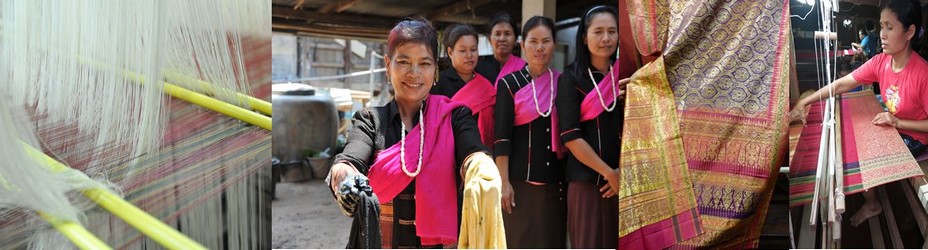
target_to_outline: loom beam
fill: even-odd
[[[164,82],[164,92],[172,96],[218,112],[260,127],[270,131],[272,130],[272,123],[270,118],[228,103],[220,101],[202,94],[194,92],[166,82]]]
[[[93,187],[81,191],[84,195],[114,215],[118,217],[164,247],[170,249],[206,249],[205,247],[194,241],[163,222],[109,191],[99,187]],[[49,156],[39,150],[24,144],[26,150],[29,155],[45,163],[45,167],[49,168],[52,172],[57,173],[70,169],[69,167]],[[83,176],[85,178],[89,179],[89,177]]]
[[[102,241],[78,223],[71,221],[66,221],[40,211],[35,212],[42,218],[49,222],[53,227],[72,242],[76,246],[81,249],[96,249],[107,250],[112,249]]]
[[[271,118],[219,100],[178,86],[161,80],[163,87],[163,92],[174,97],[226,115],[265,129],[271,132],[272,128],[272,122]],[[116,70],[121,70],[124,76],[137,82],[143,84],[147,82],[147,78],[140,74],[123,69],[116,69],[112,66],[90,59],[78,56],[78,60],[92,65],[101,69]],[[213,86],[208,83],[203,82],[209,86]],[[260,102],[258,106],[263,106]],[[269,107],[266,111],[270,112]]]
[[[886,192],[884,187],[879,187],[874,191],[878,191],[880,201],[883,207],[883,214],[886,219],[890,237],[892,245],[891,248],[903,248],[904,246],[902,242],[900,233],[897,226],[893,210],[891,205],[888,199],[888,195]]]
[[[206,92],[205,94],[213,94],[220,90],[212,84],[208,82],[193,78],[171,71],[165,71],[164,76],[169,82],[180,83],[185,83],[192,86],[194,85],[198,86]],[[267,115],[272,115],[272,104],[266,101],[241,93],[236,93],[239,102],[246,103],[255,110]]]

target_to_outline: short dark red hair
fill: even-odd
[[[426,45],[431,53],[433,58],[438,58],[437,50],[438,44],[436,31],[426,19],[419,17],[415,17],[411,18],[406,18],[398,22],[390,32],[387,42],[387,50],[386,55],[392,57],[397,47],[407,43],[416,43]]]

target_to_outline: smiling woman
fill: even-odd
[[[472,246],[468,241],[458,242],[458,226],[473,223],[458,223],[459,200],[456,183],[469,183],[470,178],[464,178],[464,173],[478,172],[495,187],[499,186],[499,178],[483,144],[470,109],[460,102],[453,102],[445,96],[428,95],[434,83],[437,40],[435,31],[425,19],[407,19],[399,22],[391,31],[387,43],[387,52],[384,59],[387,66],[387,76],[396,91],[395,99],[384,106],[367,108],[357,112],[352,122],[353,126],[343,152],[337,156],[327,179],[345,214],[353,215],[359,204],[351,202],[365,186],[369,177],[369,186],[381,204],[380,227],[383,248],[434,247],[461,245]],[[498,209],[482,216],[492,218],[501,216]],[[503,245],[475,245],[486,248],[505,247],[505,242],[499,241]],[[493,230],[473,230],[479,234],[493,234]],[[355,220],[379,217],[363,215],[355,216]],[[465,184],[465,192],[471,189]],[[494,238],[490,235],[482,238]]]

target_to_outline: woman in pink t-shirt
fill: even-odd
[[[881,126],[892,126],[896,128],[912,154],[916,156],[924,152],[928,143],[928,95],[923,95],[928,88],[928,62],[915,52],[921,47],[918,43],[922,30],[919,26],[922,19],[920,4],[914,0],[892,0],[882,8],[880,16],[881,31],[880,36],[882,43],[883,53],[875,56],[851,74],[836,80],[830,84],[798,102],[790,113],[791,121],[801,120],[805,122],[805,107],[813,102],[827,98],[831,87],[835,95],[844,93],[862,84],[879,82],[884,103],[890,112],[882,112],[873,118],[873,124]],[[863,193],[866,200],[864,205],[851,219],[852,225],[856,226],[867,219],[880,213],[882,209],[871,191]]]

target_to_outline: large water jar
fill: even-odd
[[[272,136],[273,141],[272,154],[280,160],[280,164],[286,167],[283,181],[300,181],[315,178],[322,178],[326,176],[313,176],[313,170],[303,162],[306,157],[319,157],[320,153],[328,150],[328,154],[332,154],[335,149],[338,124],[337,112],[332,98],[327,95],[317,95],[315,90],[307,85],[297,84],[284,84],[287,86],[278,86],[272,99],[274,113],[272,120],[274,128]],[[326,168],[325,170],[319,169],[314,171],[318,173],[325,172],[331,166],[313,166]],[[285,174],[294,171],[300,171],[298,173]]]

